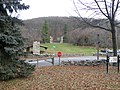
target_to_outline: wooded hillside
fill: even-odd
[[[58,37],[63,36],[64,36],[66,32],[67,40],[66,42],[71,43],[77,45],[92,45],[92,46],[96,44],[97,40],[96,37],[97,39],[97,34],[99,34],[100,38],[100,46],[103,47],[109,47],[113,46],[111,44],[111,34],[109,32],[102,30],[97,29],[90,26],[85,23],[81,20],[79,19],[78,21],[78,17],[41,17],[39,18],[32,19],[26,20],[24,20],[24,23],[25,25],[21,27],[21,30],[24,37],[29,38],[29,42],[30,40],[31,42],[35,40],[41,41],[42,43],[42,39],[41,37],[42,33],[41,33],[46,20],[47,24],[49,37],[50,36],[51,36],[55,39],[53,40],[57,40]],[[94,24],[99,24],[105,21],[103,20],[93,19],[92,22]],[[119,36],[118,38],[118,43],[120,43],[119,40],[120,42]],[[118,29],[118,33],[119,35],[119,31]]]

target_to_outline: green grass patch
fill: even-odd
[[[56,43],[53,44],[48,43],[44,44],[41,44],[48,47],[48,52],[51,53],[58,53],[56,52],[60,51],[64,54],[78,54],[91,55],[96,52],[96,48],[95,47],[87,46],[75,46],[71,44],[66,43],[62,44]]]

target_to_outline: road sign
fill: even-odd
[[[114,57],[110,57],[109,62],[112,63],[117,63],[117,56],[112,56]]]
[[[60,52],[57,53],[58,57],[61,57],[62,53]]]
[[[59,66],[60,64],[60,58],[62,54],[63,53],[59,52],[57,54],[59,58]]]

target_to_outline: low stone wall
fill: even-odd
[[[84,54],[62,54],[62,57],[75,57],[84,56]],[[57,54],[55,54],[55,57],[57,57]]]
[[[106,63],[106,61],[104,60],[94,60],[92,61],[88,60],[82,61],[84,60],[80,61],[63,61],[62,60],[61,65],[69,65],[82,66],[94,66],[105,65]]]

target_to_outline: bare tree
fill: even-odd
[[[81,17],[83,21],[90,25],[94,27],[99,28],[103,30],[105,30],[111,32],[112,37],[113,49],[114,56],[117,56],[117,48],[116,33],[116,25],[117,27],[119,23],[117,23],[117,18],[120,13],[118,12],[120,9],[120,0],[73,0],[73,2],[75,6],[76,10],[75,10],[77,14]],[[104,19],[104,22],[97,24],[96,25],[91,23],[91,22],[93,19],[94,17],[95,19],[98,18]],[[91,19],[88,19],[90,20],[84,18],[82,14],[83,14],[84,11],[84,16]]]

